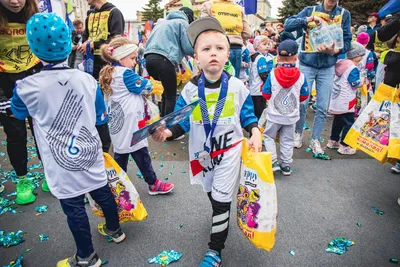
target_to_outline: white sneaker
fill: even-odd
[[[340,143],[337,141],[332,140],[328,140],[327,148],[334,149],[338,149],[340,147]]]
[[[340,154],[345,155],[352,155],[356,154],[356,150],[349,146],[345,146],[341,145],[340,146],[337,152]]]
[[[309,147],[313,150],[311,151],[315,154],[324,154],[324,152],[319,141],[320,140],[314,139],[313,138],[310,142]]]
[[[302,134],[295,132],[294,143],[294,147],[299,149],[300,148],[302,147],[303,143],[303,138]]]
[[[182,135],[174,139],[174,141],[179,140],[181,140],[185,138],[185,134]]]

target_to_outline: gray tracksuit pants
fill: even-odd
[[[293,159],[292,160],[294,146],[294,142],[295,124],[289,125],[284,125],[278,124],[267,120],[266,128],[264,132],[264,139],[265,147],[267,151],[272,153],[272,161],[273,163],[278,160],[275,142],[276,136],[278,132],[280,133],[279,137],[281,166],[284,167],[288,166],[292,163]]]

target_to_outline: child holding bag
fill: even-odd
[[[193,78],[184,88],[175,107],[175,111],[200,98],[200,104],[194,110],[191,116],[183,122],[168,129],[159,128],[153,136],[156,141],[164,141],[168,138],[175,138],[190,130],[189,140],[190,170],[191,183],[202,185],[210,200],[212,207],[212,224],[209,248],[200,266],[205,267],[222,267],[221,253],[228,235],[231,202],[241,165],[241,155],[243,135],[242,128],[251,133],[250,146],[257,152],[261,151],[261,134],[257,126],[257,119],[254,114],[254,109],[250,93],[240,80],[224,72],[224,66],[229,57],[229,43],[226,35],[220,23],[214,17],[205,17],[195,21],[189,26],[188,31],[189,40],[194,47],[195,58],[199,63],[203,71],[199,76]]]
[[[172,183],[163,182],[157,178],[152,166],[151,160],[148,149],[148,143],[147,139],[143,140],[137,144],[131,146],[132,133],[142,128],[146,125],[145,107],[145,101],[143,95],[151,93],[152,85],[150,81],[139,76],[132,70],[136,64],[138,47],[134,43],[123,37],[117,37],[108,44],[103,45],[100,49],[102,58],[110,64],[101,69],[99,80],[102,89],[106,99],[106,103],[109,113],[109,123],[111,139],[114,147],[114,159],[126,173],[130,154],[133,158],[149,187],[148,186],[149,195],[166,194],[172,191],[174,187]]]

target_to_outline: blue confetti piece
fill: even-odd
[[[327,160],[331,160],[333,159],[329,156],[321,153],[322,154],[313,154],[313,157],[318,159]]]
[[[139,170],[137,173],[138,178],[143,179],[144,179],[143,175]]]
[[[41,242],[48,241],[49,239],[49,237],[43,234],[41,234],[39,235],[40,241]]]
[[[2,152],[0,152],[0,156],[2,157],[6,155],[6,153]]]
[[[307,148],[304,150],[308,153],[311,152],[311,148]]]
[[[164,156],[162,155],[161,154],[160,159],[164,159]]]
[[[8,197],[16,196],[18,194],[16,192],[12,192],[6,195]]]
[[[47,212],[48,207],[47,205],[43,205],[41,206],[37,206],[35,209],[36,212],[42,213]]]
[[[289,253],[289,255],[290,253],[293,257],[295,254],[294,250],[290,250]]]
[[[385,213],[385,212],[378,209],[377,207],[373,206],[371,207],[374,209],[375,213],[381,216]]]
[[[328,245],[328,247],[326,250],[326,252],[330,253],[334,253],[338,255],[342,255],[346,252],[348,251],[348,247],[354,245],[354,241],[350,240],[345,239],[347,238],[341,237],[340,238],[336,238],[331,241]]]
[[[167,147],[167,144],[162,145],[165,147]]]
[[[5,267],[22,267],[22,261],[24,257],[23,253],[22,255],[21,255],[15,260],[9,263],[9,265],[2,266]]]
[[[24,242],[23,236],[25,233],[21,230],[17,231],[16,233],[14,232],[5,233],[4,230],[0,230],[0,243],[3,247],[7,247],[7,248],[11,246],[15,246]]]
[[[154,258],[150,258],[148,259],[148,263],[154,263],[159,264],[165,266],[175,261],[178,261],[182,256],[183,255],[173,250],[165,250],[155,257]]]
[[[16,211],[13,205],[15,205],[15,202],[11,200],[3,198],[0,198],[0,215],[6,213],[6,212],[10,212],[14,214],[16,214]]]
[[[179,172],[182,174],[186,174],[186,171],[181,171],[183,172]]]
[[[5,141],[1,141],[1,143],[3,146],[7,146],[7,142]]]
[[[305,123],[303,126],[303,130],[310,130],[310,127]]]
[[[108,264],[110,262],[107,260],[103,260],[102,263],[102,265]]]

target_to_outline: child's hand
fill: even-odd
[[[152,138],[156,141],[160,142],[164,142],[167,138],[172,136],[172,132],[164,127],[165,126],[161,126],[152,134]]]
[[[252,130],[252,136],[249,141],[249,149],[253,148],[255,152],[261,152],[262,150],[262,142],[261,133],[259,129],[260,128],[254,127]]]

